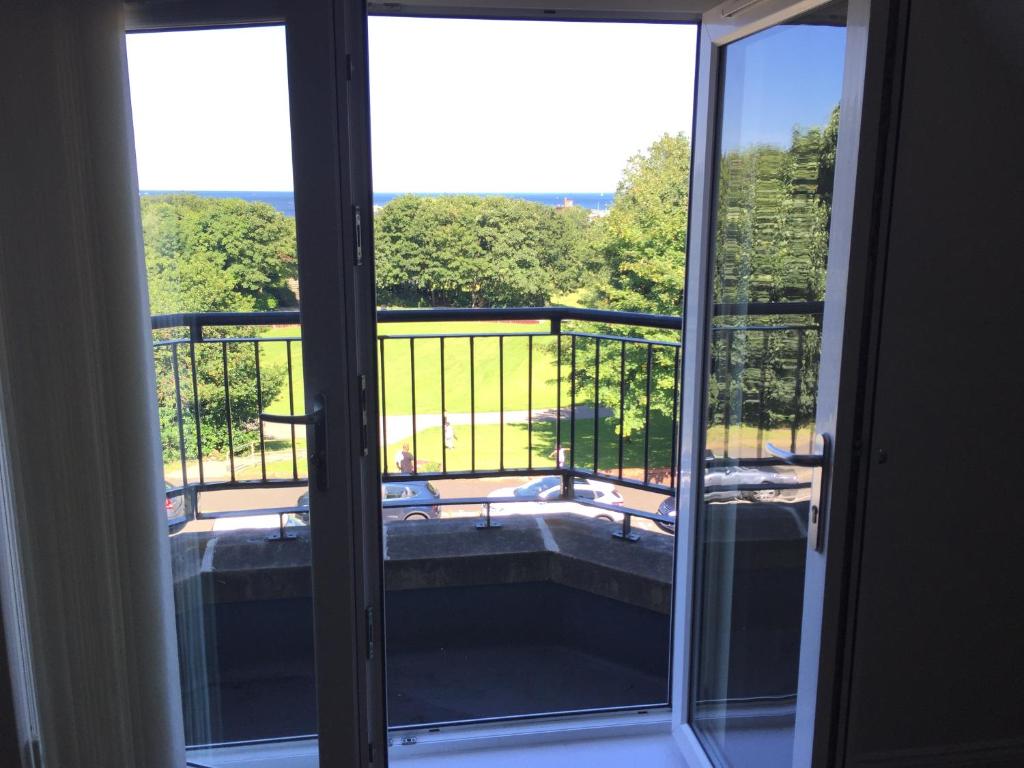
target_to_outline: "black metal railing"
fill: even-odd
[[[573,478],[588,478],[669,496],[675,493],[680,383],[683,350],[678,340],[681,321],[677,316],[559,307],[493,309],[395,309],[378,311],[378,350],[380,449],[384,481],[557,475],[561,478],[562,498],[622,515],[622,537],[631,538],[632,517],[665,520],[656,513],[574,497]],[[266,409],[290,416],[303,411],[300,336],[267,333],[300,324],[299,311],[241,313],[192,313],[155,316],[152,320],[165,464],[175,476],[168,497],[185,496],[184,510],[171,523],[195,517],[235,516],[243,512],[198,514],[198,493],[245,488],[295,488],[307,485],[302,429],[291,424],[270,434],[258,414]],[[708,397],[719,398],[724,449],[715,464],[736,462],[729,452],[731,427],[757,428],[755,463],[761,463],[765,433],[787,419],[792,450],[813,411],[813,387],[804,379],[814,375],[822,303],[716,305],[711,376],[721,384]],[[455,424],[469,443],[469,452],[456,450],[445,426]],[[401,443],[408,442],[411,456],[404,469],[391,459]],[[277,505],[267,510],[245,510],[245,514],[289,514],[303,507]],[[760,378],[734,374],[740,365]],[[778,384],[782,380],[795,382],[790,391]],[[511,498],[479,503],[519,503]],[[474,499],[443,499],[445,505]],[[420,330],[425,323],[446,325]],[[510,401],[526,407],[507,408]]]

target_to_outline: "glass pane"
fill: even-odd
[[[684,270],[696,33],[694,25],[373,17],[369,26],[380,382],[388,717],[393,728],[619,707],[665,706],[668,702],[674,527],[670,514],[674,489],[681,293]],[[552,316],[567,308],[606,311],[592,320]],[[397,483],[416,489],[409,498],[387,498]]]
[[[246,28],[130,34],[127,40],[144,243],[153,328],[153,348],[164,467],[186,742],[190,746],[308,735],[316,731],[309,540],[302,512],[307,469],[304,428],[262,422],[259,413],[294,414],[304,411],[285,29],[281,25]],[[222,313],[244,313],[226,320]]]
[[[813,451],[819,355],[833,178],[845,44],[845,5],[831,4],[807,16],[727,45],[723,52],[714,243],[711,275],[714,300],[703,469],[704,501],[698,519],[698,559],[692,723],[713,761],[727,766],[790,766],[792,757],[811,471],[782,464],[777,449],[807,454]]]

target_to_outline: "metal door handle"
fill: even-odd
[[[766,450],[774,456],[780,459],[786,464],[794,466],[807,467],[822,467],[826,458],[823,453],[805,454],[797,454],[779,447],[770,442],[766,443]],[[816,438],[823,438],[828,439],[826,435],[816,435]]]
[[[326,407],[324,395],[317,395],[312,401],[310,412],[304,414],[284,415],[260,413],[259,418],[262,422],[308,427],[312,433],[311,440],[307,438],[307,453],[309,472],[318,490],[323,491],[328,488],[327,453],[327,441],[325,411]]]
[[[816,552],[822,552],[824,548],[825,519],[828,509],[828,499],[830,475],[832,462],[832,440],[828,434],[820,433],[815,435],[814,454],[798,454],[781,448],[769,442],[766,446],[767,451],[787,465],[814,468],[813,474],[808,525],[808,543]]]

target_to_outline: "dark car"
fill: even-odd
[[[726,465],[708,467],[705,472],[704,491],[705,501],[712,502],[746,501],[763,503],[781,501],[795,501],[801,482],[792,469],[761,466]],[[676,502],[675,497],[669,496],[659,505],[658,515],[666,519],[654,521],[665,532],[675,531]],[[716,457],[708,450],[704,458],[709,461]],[[749,486],[761,486],[756,489]],[[736,486],[746,486],[741,489]]]
[[[164,506],[168,523],[175,521],[184,516],[185,512],[185,500],[182,494],[172,496],[168,493],[176,488],[165,480],[165,502]]]
[[[425,481],[404,481],[382,483],[382,519],[386,522],[435,519],[440,518],[440,508],[435,502],[440,498],[440,494],[432,483]],[[309,507],[309,494],[307,490],[298,500],[297,505],[301,507]],[[308,513],[301,513],[297,516],[304,525],[308,521]]]

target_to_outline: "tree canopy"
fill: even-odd
[[[141,198],[141,217],[152,314],[270,310],[297,303],[288,281],[296,276],[295,223],[266,203],[178,194],[174,195],[146,195]],[[229,411],[232,433],[230,442],[236,452],[258,441],[258,413],[281,392],[286,379],[283,367],[264,362],[260,370],[262,402],[257,392],[255,348],[251,343],[227,343],[223,350],[216,343],[196,345],[194,361],[198,393],[191,391],[193,358],[186,347],[179,347],[176,358],[171,346],[159,346],[156,353],[158,405],[165,461],[179,459],[179,438],[184,438],[186,458],[197,456],[197,406],[204,454],[225,452],[229,446],[228,431]],[[254,327],[233,327],[227,335],[251,338],[259,333]],[[182,400],[180,419],[184,435],[180,437],[175,367]],[[154,332],[157,341],[170,341],[173,332]],[[231,407],[225,400],[225,366]]]
[[[287,283],[296,276],[295,221],[265,203],[182,194],[169,195],[144,195],[141,199],[141,216],[152,314],[192,311],[260,311],[295,305],[296,301]]]
[[[393,199],[378,212],[374,221],[378,303],[384,305],[449,307],[495,307],[547,305],[552,296],[577,288],[589,253],[587,247],[588,211],[571,207],[558,209],[537,203],[496,196],[459,195],[436,197],[405,195]]]

